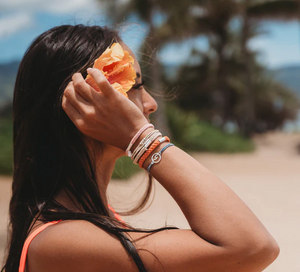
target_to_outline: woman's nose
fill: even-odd
[[[144,109],[144,113],[146,116],[156,111],[158,106],[156,100],[145,90],[144,89],[143,105]]]

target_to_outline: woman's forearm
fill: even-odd
[[[192,230],[206,241],[217,246],[225,247],[231,250],[246,251],[259,246],[264,247],[268,246],[275,247],[278,245],[258,219],[239,197],[219,178],[188,154],[182,150],[175,146],[171,146],[162,153],[162,159],[158,164],[154,164],[150,171],[151,175],[160,182],[177,202],[189,223]],[[143,166],[146,170],[152,159],[150,155]],[[152,154],[156,152],[168,143],[163,143],[158,150],[155,150]],[[140,138],[144,137],[150,131],[148,130]]]

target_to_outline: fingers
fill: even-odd
[[[62,102],[62,107],[63,109],[66,113],[70,119],[75,125],[77,127],[79,127],[82,119],[81,120],[81,115],[80,113],[72,104],[65,96],[66,95],[63,95]]]
[[[99,69],[89,69],[88,71],[89,75],[93,78],[103,94],[107,96],[113,95],[114,94],[118,92],[111,86],[111,85],[106,78]]]
[[[69,87],[73,87],[82,97],[88,101],[92,101],[93,99],[93,93],[92,95],[93,88],[88,84],[87,84],[83,78],[81,73],[75,73],[72,77],[72,81],[68,85],[66,89]],[[69,85],[73,85],[74,86],[69,86]]]
[[[84,115],[87,110],[91,105],[78,91],[77,93],[74,87],[74,83],[71,81],[67,86],[64,92],[64,95],[67,99],[78,111],[81,115]]]

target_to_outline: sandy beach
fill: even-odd
[[[296,150],[296,146],[300,141],[300,134],[285,134],[277,132],[259,135],[254,138],[257,147],[255,152],[251,153],[228,154],[196,153],[192,154],[196,159],[230,186],[253,211],[279,243],[281,252],[277,260],[264,271],[271,272],[295,272],[300,271],[300,237],[299,233],[300,225],[300,155]],[[156,180],[154,193],[151,198],[152,203],[145,211],[137,215],[123,218],[134,226],[148,228],[162,227],[166,224],[184,228],[189,228],[187,221],[175,201]],[[112,180],[108,188],[109,202],[117,211],[124,211],[134,206],[143,194],[147,180],[145,173],[141,173],[126,181],[120,181]],[[0,177],[0,260],[2,260],[6,238],[6,228],[8,217],[8,205],[10,197],[11,177]]]

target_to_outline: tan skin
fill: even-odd
[[[149,236],[135,232],[130,234],[133,239],[146,268],[152,272],[168,271],[173,272],[207,272],[260,272],[276,259],[279,253],[279,247],[274,239],[248,207],[223,181],[178,147],[172,146],[166,150],[160,163],[152,167],[150,173],[173,197],[190,223],[191,230],[165,230]],[[134,134],[144,125],[148,123],[149,114],[157,108],[156,102],[144,89],[128,91],[129,99],[127,99],[111,87],[101,72],[96,70],[90,73],[94,78],[103,93],[98,93],[87,84],[79,73],[72,77],[73,82],[66,88],[62,106],[70,118],[81,132],[85,134],[93,147],[97,149],[97,143],[106,143],[102,162],[97,169],[100,192],[106,205],[106,189],[112,173],[115,160],[122,155]],[[34,239],[29,247],[28,260],[28,272],[71,271],[104,272],[130,271],[136,272],[138,269],[117,238],[112,236],[101,229],[86,221],[71,221],[67,220],[47,228]],[[58,198],[67,205],[71,205],[69,200],[61,193]],[[140,69],[135,58],[135,69],[140,74]],[[151,130],[149,129],[139,137],[138,142]],[[143,167],[147,168],[150,162],[148,158]],[[165,144],[164,142],[157,150],[161,149]],[[129,48],[123,45],[127,51]]]

